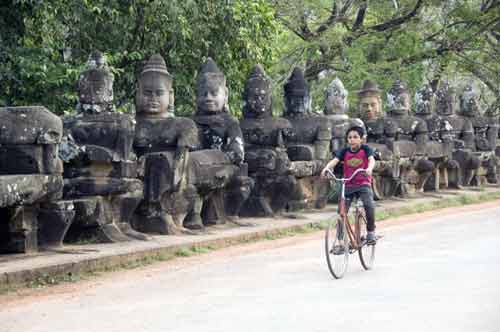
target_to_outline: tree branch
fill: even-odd
[[[356,19],[351,29],[352,32],[356,31],[363,25],[366,12],[368,5],[368,0],[364,0],[361,4],[359,9],[357,15]]]
[[[380,32],[383,31],[399,26],[408,21],[414,17],[417,16],[419,11],[422,6],[424,1],[422,0],[418,0],[414,7],[412,11],[405,15],[388,21],[381,24],[375,25],[368,28],[368,29]]]

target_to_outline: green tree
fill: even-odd
[[[388,0],[382,1],[354,0],[273,0],[277,13],[277,17],[289,30],[290,41],[280,63],[274,67],[275,75],[283,79],[292,64],[300,64],[305,67],[306,76],[312,85],[316,110],[320,109],[322,102],[322,88],[335,76],[339,76],[351,93],[350,102],[354,104],[353,92],[360,88],[363,79],[374,79],[386,91],[395,79],[403,79],[413,91],[426,81],[431,82],[435,88],[443,78],[453,78],[456,73],[467,75],[487,89],[490,96],[488,103],[494,108],[499,103],[500,55],[499,43],[500,13],[500,2],[492,0],[457,0],[453,1],[421,0]]]
[[[209,56],[215,59],[228,78],[232,110],[237,113],[240,108],[240,93],[245,78],[253,63],[259,62],[267,66],[276,61],[279,49],[275,44],[283,29],[276,21],[273,7],[264,0],[236,0],[228,1],[206,0],[163,1],[137,0],[66,0],[41,1],[33,0],[13,0],[0,6],[2,23],[0,29],[0,103],[11,105],[42,104],[59,114],[73,110],[76,103],[75,82],[89,54],[97,49],[105,53],[115,76],[115,89],[116,103],[119,109],[129,110],[133,108],[135,81],[143,62],[153,53],[160,53],[165,58],[169,70],[175,77],[176,105],[178,113],[185,114],[192,112],[196,74],[202,62]]]

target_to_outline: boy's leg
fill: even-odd
[[[376,227],[375,224],[375,206],[373,198],[373,193],[370,187],[366,186],[364,186],[360,189],[359,194],[361,200],[362,200],[365,211],[367,222],[367,231],[370,232],[374,232]]]

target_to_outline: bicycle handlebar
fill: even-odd
[[[347,182],[352,180],[358,173],[362,172],[366,172],[368,170],[364,169],[360,168],[361,169],[357,169],[349,178],[337,178],[333,172],[329,169],[327,170],[329,174],[329,176],[335,180],[336,181],[343,182]]]

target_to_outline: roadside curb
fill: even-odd
[[[0,288],[7,289],[13,289],[37,284],[44,285],[55,284],[66,281],[71,281],[81,275],[103,272],[143,265],[158,261],[200,253],[199,249],[214,250],[250,242],[294,235],[298,233],[311,232],[320,229],[325,222],[335,216],[336,205],[328,205],[326,209],[318,211],[313,211],[295,216],[278,218],[242,219],[254,223],[253,227],[236,227],[217,229],[209,229],[207,234],[191,236],[153,236],[153,240],[144,242],[139,241],[105,244],[94,244],[75,246],[69,245],[60,250],[56,250],[29,255],[0,255]],[[432,194],[428,196],[408,200],[384,201],[377,208],[377,212],[385,214],[390,218],[420,212],[439,209],[439,204],[446,203],[447,198],[450,202],[455,198],[458,207],[462,199],[466,205],[475,203],[474,199],[480,199],[486,201],[500,198],[500,187],[488,187],[480,191],[448,191],[443,195]],[[417,208],[412,212],[407,212],[412,208]],[[423,209],[419,211],[419,204]]]

